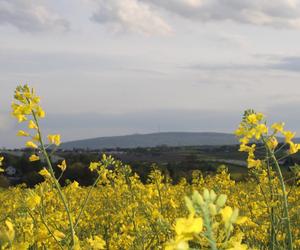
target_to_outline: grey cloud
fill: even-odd
[[[300,73],[300,56],[290,56],[284,57],[276,55],[255,55],[259,60],[259,62],[255,64],[239,63],[241,64],[235,63],[217,63],[213,64],[201,63],[195,63],[180,67],[191,70],[208,71],[219,71],[234,70],[247,71],[252,70],[261,71],[272,70],[289,71],[297,73]]]
[[[207,71],[207,70],[211,71],[218,70],[258,70],[262,69],[266,67],[266,65],[245,64],[229,63],[218,63],[212,64],[202,63],[198,63],[196,64],[192,64],[182,67],[186,69],[197,70],[203,70]]]
[[[166,12],[172,13],[184,18],[204,22],[208,22],[225,21],[230,20],[239,23],[268,26],[279,28],[300,28],[300,5],[297,1],[285,0],[264,1],[258,0],[173,0],[112,0],[108,1],[102,0],[95,0],[98,4],[98,10],[93,13],[92,20],[101,24],[110,24],[110,28],[120,31],[127,30],[140,33],[153,34],[167,34],[171,32],[171,23],[168,19]]]
[[[300,57],[284,57],[280,59],[279,62],[272,64],[269,65],[270,68],[281,70],[291,71],[295,72],[299,72],[300,74]]]
[[[267,55],[259,54],[260,55],[255,55],[255,57],[266,61],[266,62],[262,68],[263,70],[268,69],[274,70],[289,71],[297,73],[298,71],[300,74],[300,56],[296,55],[297,56],[292,56],[272,55],[271,54]]]
[[[279,28],[287,27],[294,28],[300,28],[300,6],[298,1],[282,0],[265,1],[257,0],[211,0],[163,0],[165,1],[157,0],[142,0],[142,1],[164,9],[171,12],[188,19],[199,20],[205,22],[231,20],[240,23],[271,26]]]
[[[42,3],[44,1],[34,0],[26,0],[28,1],[20,0],[0,0],[0,24],[4,25],[9,24],[17,28],[22,31],[31,32],[38,32],[47,30],[64,31],[69,30],[69,22],[59,16],[53,12]]]
[[[159,13],[153,10],[149,5],[138,0],[101,0],[97,1],[99,5],[97,11],[92,14],[91,20],[103,24],[109,24],[112,29],[116,31],[131,31],[139,33],[147,34],[163,34],[163,35],[171,33],[171,29],[165,20],[161,17]]]
[[[28,74],[37,72],[41,73],[50,72],[63,72],[67,71],[86,72],[99,72],[112,70],[122,72],[132,72],[137,74],[158,75],[165,75],[165,72],[150,65],[145,65],[145,60],[142,65],[139,63],[142,59],[116,55],[94,54],[59,52],[38,52],[19,50],[0,50],[0,71],[5,74],[10,73],[16,74],[17,73],[24,73]]]

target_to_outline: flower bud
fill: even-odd
[[[194,194],[193,192],[192,198],[193,202],[201,206],[204,204],[203,198],[199,193],[198,191],[194,191]]]
[[[188,209],[190,213],[194,213],[195,211],[194,207],[193,206],[193,202],[187,197],[185,197],[185,200],[186,206]]]
[[[215,192],[213,191],[215,190],[211,190],[210,193],[210,199],[213,203],[214,202],[217,196]]]
[[[204,189],[203,193],[203,197],[205,201],[209,201],[210,199],[210,195],[208,190],[206,189]]]
[[[235,208],[233,211],[232,215],[230,221],[231,219],[231,223],[235,223],[237,221],[239,212],[238,208]]]
[[[210,203],[208,207],[209,207],[209,211],[212,216],[215,216],[217,213],[216,205],[212,203]]]
[[[221,194],[218,198],[216,202],[217,207],[222,208],[225,204],[227,199],[227,195]]]

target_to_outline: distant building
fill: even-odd
[[[5,168],[5,173],[6,175],[12,177],[10,176],[15,176],[17,172],[17,169],[16,168],[12,166],[9,166]]]
[[[9,166],[5,168],[5,173],[4,173],[9,181],[11,185],[18,184],[21,179],[22,175],[22,172],[18,169],[13,166]]]

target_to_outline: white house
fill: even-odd
[[[17,169],[16,168],[12,166],[9,166],[5,168],[5,171],[6,175],[11,176],[12,176],[16,175]]]

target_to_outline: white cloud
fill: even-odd
[[[42,1],[38,0],[0,0],[0,24],[6,25],[8,24],[13,26],[17,28],[22,31],[33,32],[48,30],[55,30],[64,31],[69,28],[69,24],[66,20],[61,18],[55,13],[48,8]]]
[[[104,24],[111,24],[109,25],[115,29],[113,30],[122,31],[124,30],[146,34],[168,34],[171,32],[171,28],[163,18],[152,8],[146,3],[144,3],[138,0],[100,0],[98,10],[93,14],[92,19],[97,22]]]
[[[159,7],[183,17],[190,19],[199,20],[205,22],[231,20],[237,22],[258,25],[265,25],[280,28],[284,27],[295,28],[300,28],[300,4],[298,0],[218,0],[146,0],[142,0],[143,2],[154,6]]]

